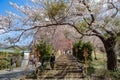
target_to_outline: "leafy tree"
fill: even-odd
[[[95,0],[31,0],[33,4],[29,5],[17,6],[19,5],[10,2],[10,4],[20,11],[20,12],[24,14],[18,15],[16,15],[10,12],[9,12],[7,16],[1,16],[1,26],[4,27],[0,29],[3,30],[2,33],[14,31],[20,31],[21,33],[13,37],[9,37],[9,39],[12,39],[11,42],[13,44],[17,42],[22,38],[28,37],[29,36],[22,37],[23,34],[28,34],[34,36],[38,32],[40,28],[53,26],[60,25],[65,25],[70,26],[76,29],[77,32],[83,36],[96,36],[99,38],[100,38],[104,45],[106,51],[107,57],[107,69],[110,70],[115,70],[117,66],[117,61],[116,54],[114,50],[116,43],[116,38],[120,36],[120,19],[119,10],[120,8],[119,3],[120,5],[119,1],[115,0],[117,1],[103,0],[98,2]],[[7,37],[6,41],[8,39]],[[17,27],[20,26],[22,27]]]

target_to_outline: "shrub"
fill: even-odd
[[[94,73],[95,73],[95,68],[93,67],[89,67],[87,69],[88,73],[86,74],[91,75]]]
[[[18,51],[13,52],[9,52],[3,51],[4,52],[0,52],[0,70],[9,68],[10,66],[10,61],[11,57],[15,57],[16,59],[16,66],[14,67],[18,67],[21,66],[21,62],[22,58],[21,53]]]
[[[5,69],[7,69],[9,66],[9,59],[8,61],[7,56],[10,55],[6,52],[0,52],[0,70]]]
[[[120,78],[120,69],[117,69],[119,70],[115,72],[111,72],[110,75],[112,78],[112,79],[117,80],[119,80]]]
[[[77,42],[73,45],[73,55],[76,56],[76,48],[77,50],[78,48],[78,53],[77,54],[78,54],[77,58],[82,61],[84,61],[83,52],[84,54],[84,49],[88,49],[88,55],[87,60],[93,61],[92,60],[92,56],[91,56],[93,49],[93,48],[90,42],[87,42],[85,43],[81,41]]]
[[[9,63],[6,59],[2,59],[0,62],[0,70],[9,68]]]
[[[51,55],[53,51],[52,46],[49,45],[43,41],[39,41],[35,46],[36,50],[39,51],[40,58],[45,60],[48,61],[50,57],[50,55]]]

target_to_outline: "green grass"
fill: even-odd
[[[107,68],[107,63],[106,54],[104,53],[97,53],[97,60],[94,60],[93,58],[92,65],[93,67],[97,69],[102,69],[100,68],[105,69]],[[118,67],[120,70],[120,63],[118,63]],[[120,56],[117,56],[117,59],[120,59]],[[94,55],[91,56],[94,58]]]
[[[107,65],[106,58],[106,54],[104,53],[97,53],[97,60],[94,60],[93,58],[92,65],[93,67],[97,69],[103,68],[106,69],[106,63]],[[93,57],[94,57],[94,56],[93,55]]]
[[[110,78],[112,80],[118,80],[120,77],[120,62],[118,65],[118,71],[116,72],[108,71],[107,68],[107,64],[106,60],[107,62],[106,58],[106,54],[104,53],[97,53],[97,60],[92,59],[94,60],[91,62],[91,66],[96,69],[95,70],[94,74],[98,77],[108,78],[109,79]],[[94,59],[94,54],[93,57]],[[118,58],[120,58],[119,56]]]

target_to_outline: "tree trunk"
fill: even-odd
[[[114,37],[111,37],[107,39],[104,41],[104,44],[107,56],[107,69],[110,70],[115,71],[117,68],[117,58],[114,50],[115,46],[115,44],[116,42]]]

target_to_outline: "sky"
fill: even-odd
[[[0,0],[0,15],[6,15],[6,11],[9,11],[17,13],[17,10],[10,5],[9,2],[11,2],[15,3],[19,5],[22,5],[28,2],[30,0]]]

